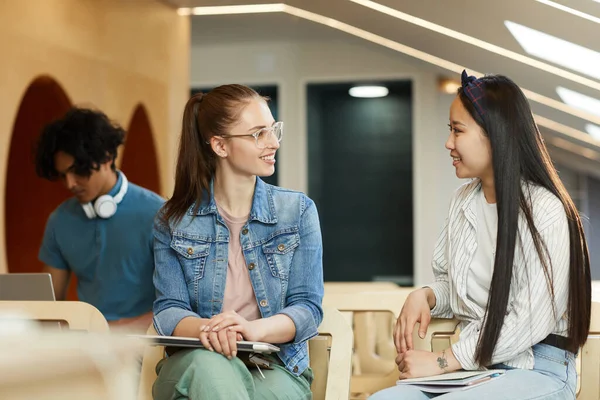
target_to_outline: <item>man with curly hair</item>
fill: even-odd
[[[61,182],[75,195],[58,206],[48,219],[38,258],[45,264],[44,271],[51,274],[57,300],[64,300],[71,274],[78,278],[77,291],[80,300],[92,304],[101,311],[111,326],[136,331],[145,331],[152,320],[152,306],[155,296],[152,278],[154,267],[152,228],[155,215],[163,203],[163,199],[155,193],[129,182],[123,173],[116,169],[115,162],[118,147],[123,143],[125,134],[123,129],[109,120],[103,112],[81,108],[73,108],[60,119],[44,127],[38,142],[36,157],[36,172],[41,178]]]

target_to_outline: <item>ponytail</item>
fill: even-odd
[[[165,204],[161,217],[167,226],[171,222],[175,224],[179,223],[191,205],[195,203],[194,212],[199,208],[203,195],[209,191],[211,178],[214,173],[215,165],[214,153],[200,131],[198,121],[204,95],[203,93],[198,93],[189,99],[184,110],[183,121],[177,161],[175,185],[173,195]]]

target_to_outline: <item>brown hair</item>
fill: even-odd
[[[179,147],[173,196],[166,202],[162,210],[161,219],[167,226],[171,223],[179,223],[191,205],[195,203],[194,212],[198,210],[204,194],[210,192],[210,183],[216,169],[216,156],[210,144],[211,137],[229,134],[229,129],[237,122],[242,110],[252,99],[259,99],[268,100],[261,96],[254,90],[246,86],[237,84],[219,86],[205,94],[199,93],[191,97],[185,106],[182,125],[182,130]]]

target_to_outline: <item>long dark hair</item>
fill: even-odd
[[[585,343],[589,331],[591,308],[591,283],[589,253],[580,216],[572,200],[560,179],[544,144],[543,139],[534,120],[528,101],[518,86],[508,78],[498,75],[491,75],[481,78],[484,90],[483,117],[479,115],[462,88],[457,91],[462,103],[490,140],[498,216],[497,240],[494,267],[484,325],[478,344],[475,356],[480,365],[489,365],[505,319],[513,271],[516,240],[518,235],[518,219],[520,211],[525,219],[544,270],[555,315],[553,283],[550,258],[546,246],[534,224],[530,194],[520,186],[522,180],[545,188],[560,200],[566,213],[569,228],[570,248],[568,311],[568,348],[574,352]]]
[[[210,192],[210,182],[215,173],[216,165],[216,156],[210,144],[210,137],[228,134],[231,127],[237,123],[240,114],[244,107],[253,99],[267,99],[262,97],[254,90],[246,86],[237,84],[219,86],[206,94],[198,93],[189,99],[184,110],[182,128],[176,170],[175,185],[173,195],[165,204],[160,214],[162,222],[167,225],[179,223],[189,208],[194,204],[194,213],[198,210],[204,194]]]

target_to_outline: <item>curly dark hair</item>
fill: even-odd
[[[115,161],[118,147],[124,142],[125,132],[120,126],[110,120],[104,113],[95,110],[73,107],[61,118],[45,126],[37,143],[35,158],[36,172],[39,177],[50,180],[56,180],[59,176],[54,164],[54,157],[57,152],[61,151],[72,156],[75,160],[74,165],[74,172],[81,176],[90,176],[93,170],[98,170],[101,164],[112,161],[112,169],[116,170]]]

